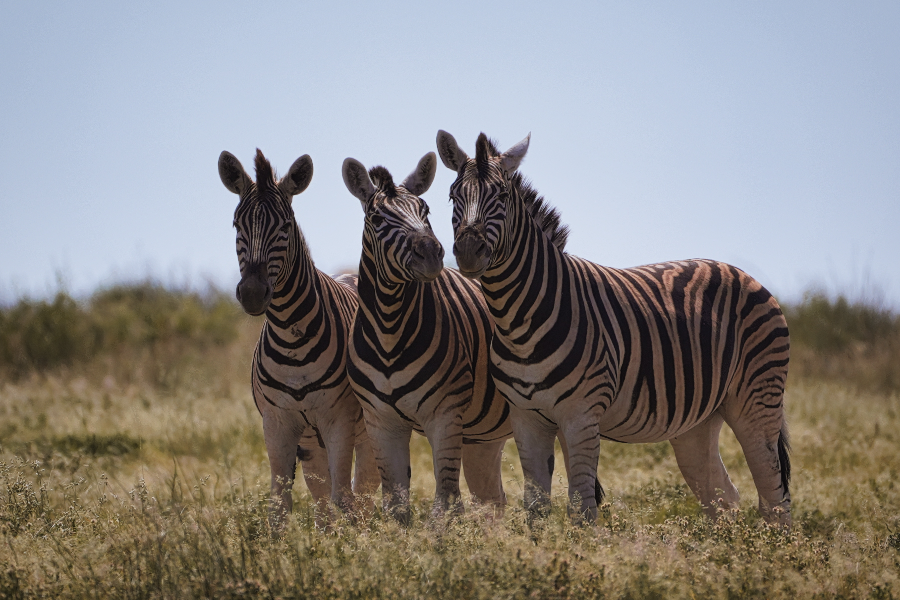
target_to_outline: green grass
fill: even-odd
[[[721,440],[723,459],[742,496],[741,508],[714,522],[704,518],[678,471],[670,445],[603,444],[599,473],[608,496],[596,524],[577,528],[566,518],[565,469],[555,473],[551,515],[530,529],[521,510],[522,480],[515,445],[507,444],[502,468],[510,503],[503,518],[494,518],[466,502],[466,516],[449,522],[429,518],[434,484],[429,446],[422,436],[413,436],[412,526],[405,531],[381,515],[337,520],[325,531],[316,528],[313,502],[301,481],[295,489],[295,509],[283,537],[270,537],[267,522],[269,472],[259,417],[249,393],[249,362],[260,322],[234,314],[228,317],[232,333],[219,341],[192,325],[183,330],[142,314],[126,292],[122,304],[105,305],[109,314],[131,314],[124,335],[133,337],[52,367],[7,370],[0,387],[0,598],[673,598],[900,598],[900,392],[866,383],[863,358],[849,374],[815,375],[820,362],[854,349],[815,349],[801,331],[808,314],[788,312],[797,351],[807,363],[791,373],[786,400],[793,445],[794,527],[789,533],[763,524],[755,512],[756,493],[738,444],[726,427]],[[140,333],[139,323],[155,323],[153,330],[175,332],[155,337]],[[215,303],[201,303],[196,322],[204,323]],[[96,316],[94,300],[74,305],[83,314]],[[861,342],[881,347],[890,334]]]

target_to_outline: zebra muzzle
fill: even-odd
[[[253,316],[257,316],[263,314],[266,310],[271,300],[273,291],[267,280],[256,273],[248,273],[238,284],[236,290],[236,298],[241,305],[245,312]]]
[[[464,231],[457,238],[454,244],[453,249],[460,272],[465,276],[471,278],[476,278],[483,274],[489,265],[491,256],[484,236],[473,231]]]
[[[411,240],[411,253],[408,266],[418,281],[431,282],[439,276],[443,267],[444,250],[439,241],[433,236],[422,235]]]

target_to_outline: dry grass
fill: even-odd
[[[596,526],[574,527],[565,516],[565,472],[555,476],[553,513],[545,522],[530,530],[521,511],[521,473],[513,443],[507,445],[504,471],[510,505],[503,519],[493,520],[468,504],[466,516],[450,523],[428,519],[434,483],[427,441],[413,436],[413,525],[406,531],[378,515],[354,524],[339,520],[327,531],[316,530],[311,499],[300,482],[295,491],[295,510],[285,536],[274,540],[267,531],[268,468],[259,419],[248,392],[249,360],[259,322],[238,317],[234,343],[205,345],[202,351],[162,351],[167,341],[98,355],[85,362],[0,380],[0,598],[122,597],[127,598],[607,598],[900,598],[900,395],[818,378],[791,377],[786,402],[794,448],[794,528],[789,534],[761,523],[754,509],[756,494],[738,445],[727,428],[721,437],[724,461],[743,496],[741,510],[714,523],[704,518],[681,478],[669,445],[604,444],[599,474],[608,494]]]

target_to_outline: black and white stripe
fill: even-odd
[[[379,484],[374,459],[359,405],[349,385],[346,370],[349,331],[358,303],[354,277],[333,278],[316,270],[291,207],[292,198],[306,189],[312,177],[312,162],[308,155],[296,160],[285,177],[278,181],[267,159],[258,149],[255,160],[256,181],[251,180],[238,160],[226,151],[219,158],[219,174],[226,188],[240,196],[234,219],[241,276],[235,294],[248,314],[266,316],[254,357],[252,371],[252,391],[262,419],[272,478],[272,524],[280,526],[292,506],[291,491],[297,458],[301,459],[306,480],[315,499],[348,507],[352,492],[373,493]],[[357,454],[355,478],[350,482],[354,447]]]
[[[479,278],[496,327],[491,350],[492,371],[498,388],[512,405],[513,426],[526,478],[526,505],[544,507],[550,490],[554,436],[559,436],[566,458],[571,496],[580,495],[582,512],[593,519],[602,491],[596,478],[601,439],[629,442],[671,441],[682,474],[709,514],[715,515],[717,504],[735,505],[739,498],[719,456],[718,437],[723,422],[728,423],[742,446],[758,491],[760,510],[768,519],[790,524],[789,463],[783,397],[789,354],[789,336],[785,319],[774,297],[749,275],[728,264],[706,260],[677,261],[627,269],[606,268],[564,253],[567,230],[559,225],[559,217],[516,172],[530,139],[501,154],[483,133],[476,143],[476,159],[469,159],[447,132],[438,132],[438,145],[444,164],[459,173],[449,192],[454,205],[455,254],[462,273]]]
[[[436,156],[429,152],[401,185],[395,186],[389,172],[381,166],[368,171],[355,159],[346,159],[342,175],[349,191],[361,201],[366,216],[359,276],[360,307],[352,331],[348,374],[360,399],[381,474],[385,508],[403,522],[408,522],[408,494],[411,477],[409,443],[412,430],[426,436],[432,446],[436,481],[435,510],[442,511],[454,506],[458,509],[460,467],[464,467],[466,481],[476,500],[496,505],[506,505],[500,472],[503,441],[512,435],[507,403],[497,394],[489,373],[488,354],[493,326],[478,285],[451,269],[442,269],[443,250],[428,221],[428,207],[418,196],[429,188],[435,175]]]

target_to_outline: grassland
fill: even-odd
[[[764,525],[755,513],[756,494],[738,445],[727,429],[722,434],[723,459],[742,495],[742,508],[714,522],[703,517],[680,475],[669,445],[604,445],[599,472],[608,494],[596,526],[574,527],[566,518],[565,471],[555,477],[553,514],[530,530],[521,511],[521,476],[514,444],[507,444],[503,473],[510,504],[503,518],[494,519],[468,504],[465,518],[442,522],[428,518],[434,483],[427,441],[413,437],[413,524],[407,531],[380,516],[335,522],[327,531],[316,529],[312,502],[302,482],[295,489],[295,510],[284,536],[273,539],[267,528],[268,470],[259,417],[249,395],[249,359],[261,321],[244,317],[223,295],[173,292],[149,284],[103,291],[80,303],[62,294],[50,302],[21,302],[0,312],[0,598],[781,598],[900,598],[900,320],[887,310],[812,295],[787,311],[794,336],[794,364],[786,400],[792,435],[794,526],[790,533]]]

